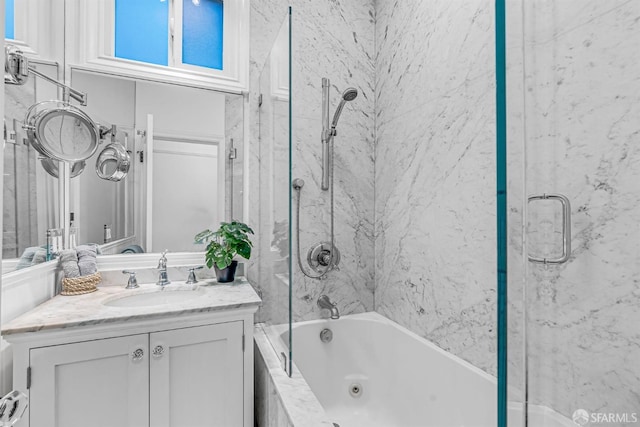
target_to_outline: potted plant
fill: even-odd
[[[218,282],[225,283],[234,281],[237,263],[233,258],[238,255],[248,260],[251,255],[252,242],[250,240],[248,234],[254,234],[253,230],[245,224],[237,221],[233,221],[230,223],[222,222],[217,231],[205,230],[197,234],[194,239],[196,243],[202,244],[207,243],[205,255],[205,261],[208,268],[214,267],[215,269]]]

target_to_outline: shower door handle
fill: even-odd
[[[571,207],[569,199],[565,196],[561,194],[543,194],[541,195],[531,196],[528,198],[528,202],[543,200],[552,200],[559,201],[562,206],[562,236],[563,248],[562,255],[558,258],[540,258],[529,255],[528,260],[535,263],[548,264],[561,264],[566,262],[569,260],[571,253]]]

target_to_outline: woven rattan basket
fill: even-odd
[[[101,276],[99,272],[89,275],[76,278],[64,278],[62,281],[62,295],[79,295],[93,292],[97,290],[97,286],[101,280]]]

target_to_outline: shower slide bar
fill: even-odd
[[[562,234],[563,248],[562,255],[558,258],[554,258],[550,259],[546,258],[540,258],[529,255],[528,258],[530,262],[545,264],[561,264],[566,262],[569,260],[571,253],[571,207],[569,199],[565,196],[561,194],[545,194],[532,196],[528,197],[528,202],[543,200],[552,200],[559,201],[562,206]]]

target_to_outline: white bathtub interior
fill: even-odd
[[[344,316],[338,320],[314,320],[294,324],[294,369],[298,370],[332,422],[342,427],[492,427],[496,425],[496,378],[400,326],[378,313],[368,313]],[[576,427],[573,422],[548,408],[540,406],[529,406],[528,417],[529,427]],[[279,335],[280,341],[271,349],[279,355],[286,347],[289,333],[285,325],[269,327],[272,344]],[[509,406],[509,426],[523,426],[522,405],[514,401],[518,396],[513,396],[514,400]],[[332,340],[326,343],[321,341],[320,332],[327,327],[333,334]]]

